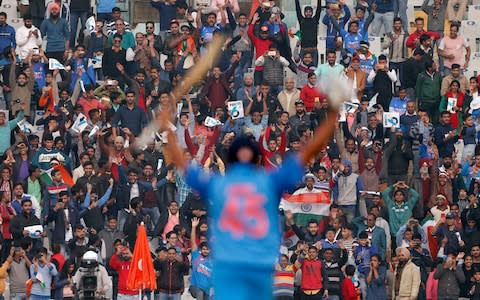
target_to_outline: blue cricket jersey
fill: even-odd
[[[199,251],[195,251],[191,253],[192,257],[192,274],[191,285],[200,289],[206,293],[210,295],[210,290],[213,286],[212,279],[212,262],[210,257],[203,257]]]
[[[293,187],[301,178],[305,169],[297,156],[290,156],[279,169],[273,172],[268,172],[256,169],[253,164],[234,163],[225,176],[215,175],[210,177],[200,169],[191,167],[187,170],[186,177],[187,184],[201,194],[203,199],[209,199],[209,214],[211,218],[210,230],[214,238],[212,245],[212,257],[215,263],[222,263],[250,265],[257,267],[272,267],[277,257],[280,244],[280,239],[278,206],[283,191]]]

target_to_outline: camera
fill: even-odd
[[[20,99],[16,99],[14,102],[18,104],[22,103],[21,102],[21,100]]]
[[[97,280],[98,264],[98,256],[96,252],[90,250],[85,253],[82,258],[81,267],[78,271],[82,273],[81,279],[77,290],[79,290],[81,294],[81,299],[88,300],[94,300],[99,298],[96,295],[98,284]]]

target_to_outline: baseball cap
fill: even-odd
[[[269,31],[269,27],[265,25],[263,25],[260,27],[260,31],[263,32],[268,32]]]
[[[446,214],[446,218],[449,219],[454,219],[455,217],[455,215],[451,212],[450,212]]]
[[[299,99],[295,101],[295,105],[304,105],[305,104],[303,100],[301,99]]]

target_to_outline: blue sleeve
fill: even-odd
[[[304,174],[304,166],[300,159],[300,157],[296,155],[292,155],[292,156],[285,160],[282,165],[277,171],[272,173],[273,182],[276,184],[277,190],[276,192],[281,195],[283,191],[291,189],[299,182]]]
[[[373,280],[372,283],[377,286],[381,288],[385,288],[385,280],[386,272],[385,267],[381,266],[380,266],[378,270],[378,273],[379,277]]]
[[[469,175],[470,164],[467,160],[463,166],[461,171],[461,175],[465,177]]]
[[[347,22],[350,20],[351,14],[349,7],[346,4],[343,8],[344,10],[344,14],[343,21],[342,19],[343,24],[342,28],[344,28]]]
[[[109,187],[106,192],[99,200],[98,206],[101,207],[103,207],[109,199],[112,192],[112,187]]]
[[[335,182],[332,192],[332,197],[334,202],[336,202],[338,200],[339,194],[338,186],[338,182]]]
[[[81,207],[81,208],[86,209],[88,209],[91,200],[90,193],[87,193],[85,197],[84,201]]]
[[[328,26],[329,24],[330,19],[327,13],[326,13],[323,18],[322,21],[323,24]]]
[[[395,236],[396,242],[397,245],[401,245],[403,239],[403,235],[406,229],[406,225],[402,225],[398,231]]]
[[[65,41],[68,41],[70,38],[71,33],[70,32],[69,25],[66,20],[65,22],[64,20],[63,32],[64,30]]]
[[[46,20],[43,20],[40,26],[40,33],[41,31],[42,38],[45,38],[47,29]]]
[[[11,131],[12,130],[17,126],[17,123],[21,121],[24,117],[24,112],[22,109],[15,118],[16,119],[10,120],[8,123],[8,125]]]
[[[151,1],[151,6],[159,10],[160,14],[161,12],[162,7],[163,7],[161,2],[159,2]]]
[[[185,172],[185,180],[188,186],[200,193],[202,196],[202,198],[206,198],[208,189],[208,187],[211,181],[211,177],[202,170],[202,169],[195,166],[189,165],[191,166],[188,166]]]
[[[14,28],[12,27],[10,27],[11,34],[12,38],[12,48],[16,48],[17,47],[16,42],[16,33]]]

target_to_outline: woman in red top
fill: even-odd
[[[11,202],[9,197],[3,197],[6,195],[0,191],[0,215],[1,233],[3,237],[4,241],[2,246],[1,257],[1,262],[5,261],[9,254],[13,239],[13,237],[9,229],[10,225],[10,222],[16,214],[15,209],[11,206]]]
[[[463,112],[462,108],[464,100],[465,94],[460,91],[460,84],[458,80],[453,80],[450,84],[448,92],[443,96],[441,102],[440,107],[440,111],[448,110],[450,108],[448,104],[449,99],[455,99],[456,103],[451,107],[450,111],[451,115],[450,122],[451,126],[455,129],[459,128],[459,124],[463,124]]]

